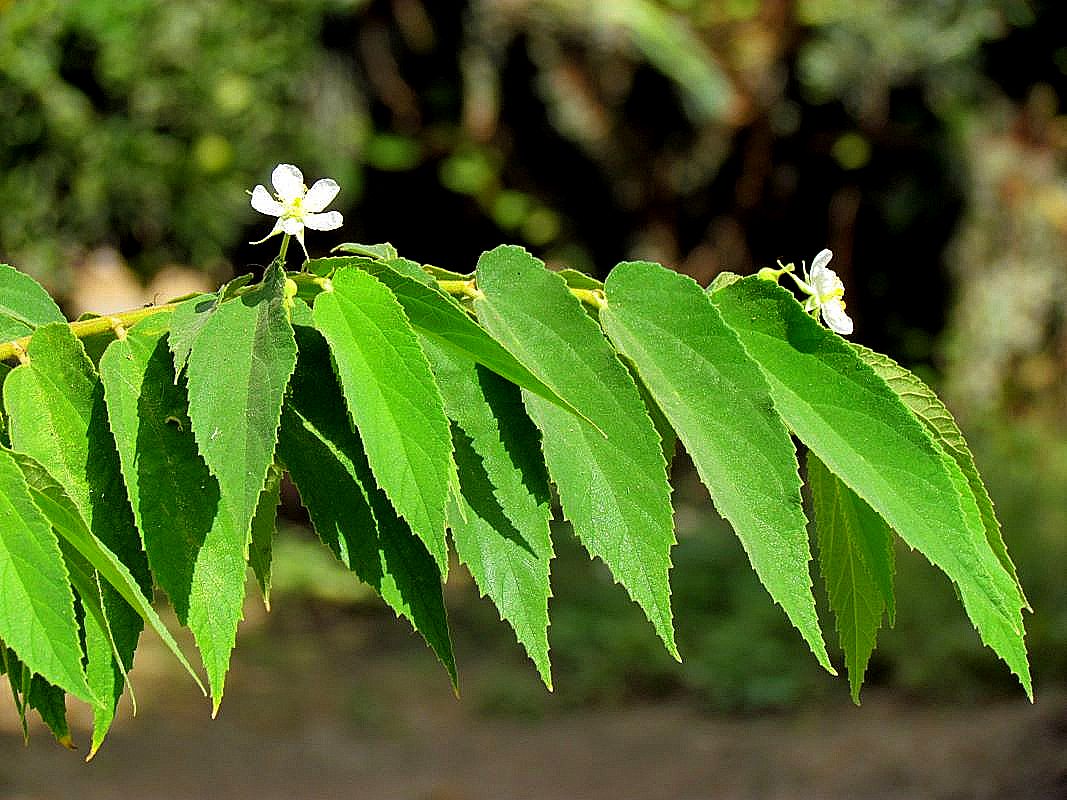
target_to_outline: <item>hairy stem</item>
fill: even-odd
[[[127,329],[143,319],[178,307],[179,303],[167,303],[167,304],[143,307],[122,312],[68,323],[73,334],[80,339],[114,330],[120,328]],[[26,350],[33,334],[12,341],[0,343],[0,361],[6,361],[17,357]]]

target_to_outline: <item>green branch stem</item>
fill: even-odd
[[[145,318],[177,308],[178,301],[165,304],[143,307],[113,314],[75,321],[68,323],[71,330],[77,338],[82,339],[95,335],[112,332],[118,337],[124,335],[125,330]],[[16,358],[24,359],[26,350],[32,338],[32,334],[0,344],[0,362]]]
[[[148,306],[97,317],[69,322],[70,330],[79,339],[110,332],[122,339],[126,330],[145,318],[174,309],[187,297],[160,305]],[[475,299],[482,295],[474,280],[454,280],[438,279],[437,284],[444,291],[453,296]],[[32,337],[32,334],[0,344],[0,362],[16,359],[21,361],[26,359],[26,350]],[[603,291],[599,289],[585,289],[571,287],[570,292],[579,301],[598,310],[607,306]],[[312,283],[321,291],[327,283],[326,279],[301,272],[287,273],[299,283]],[[285,235],[279,257],[284,257],[289,236]],[[244,293],[240,289],[237,294]],[[250,287],[241,287],[246,290]]]

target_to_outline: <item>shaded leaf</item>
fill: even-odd
[[[81,344],[65,324],[52,323],[36,329],[28,348],[29,361],[13,370],[4,382],[4,400],[10,416],[10,436],[13,448],[32,457],[64,488],[92,534],[123,562],[147,597],[151,588],[147,562],[138,537],[126,495],[113,438],[108,426],[102,385]],[[101,594],[107,629],[96,628],[91,618],[84,620],[88,683],[99,702],[94,708],[94,728],[90,756],[95,752],[109,729],[143,624],[140,616],[112,586],[104,585]],[[115,649],[121,654],[121,664],[112,656]]]
[[[454,422],[452,430],[461,494],[452,502],[464,504],[464,509],[452,508],[448,518],[458,557],[468,567],[483,595],[488,595],[515,632],[549,689],[552,685],[547,634],[550,562],[553,556],[549,525],[551,514],[548,478],[540,453],[539,434],[525,414],[519,388],[449,350],[424,340],[423,344],[444,397],[446,413]]]
[[[61,545],[65,543],[74,550],[90,572],[90,576],[95,584],[94,572],[110,585],[143,620],[150,625],[163,642],[203,690],[200,681],[184,656],[173,637],[154,609],[150,597],[146,596],[127,566],[88,529],[82,516],[66,492],[44,468],[30,457],[14,452],[13,457],[24,475],[35,503],[61,538]],[[68,549],[64,548],[68,566],[72,563]],[[109,626],[104,619],[100,626],[105,629]],[[92,593],[99,596],[100,592],[98,586]],[[79,592],[82,600],[86,601],[84,593]]]
[[[327,343],[316,330],[297,326],[300,357],[282,417],[278,453],[300,493],[318,535],[339,560],[376,591],[390,607],[410,621],[438,656],[455,685],[457,677],[442,591],[440,571],[424,544],[397,514],[382,491],[376,485],[358,436],[351,428],[343,411],[345,400],[331,370]]]
[[[38,712],[42,720],[52,733],[57,743],[68,749],[75,749],[66,715],[65,694],[63,689],[51,684],[39,675],[32,676],[29,690],[26,695],[26,701],[29,706]]]
[[[835,476],[809,451],[807,459],[808,482],[811,489],[816,531],[819,544],[819,561],[845,660],[853,701],[858,704],[864,676],[884,614],[888,612],[891,624],[893,615],[893,567],[892,531],[870,507]]]
[[[229,642],[235,581],[244,584],[244,566],[235,569],[233,540],[238,539],[228,515],[219,513],[220,495],[218,482],[200,456],[187,411],[185,375],[176,381],[167,343],[168,317],[162,314],[145,319],[129,330],[125,338],[113,341],[101,360],[100,368],[106,395],[110,423],[119,452],[127,491],[154,577],[169,598],[179,621],[190,627],[201,653],[214,654]],[[229,587],[230,614],[218,613],[220,587]]]
[[[267,481],[260,498],[252,523],[249,556],[249,564],[257,581],[266,607],[269,612],[272,566],[273,542],[276,532],[277,512],[280,501],[281,479],[284,470],[273,464],[268,473]]]

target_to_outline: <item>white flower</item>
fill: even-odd
[[[272,172],[271,180],[276,193],[273,197],[263,185],[257,185],[251,195],[251,204],[254,209],[266,215],[278,217],[276,224],[267,236],[253,244],[259,244],[279,232],[295,236],[309,259],[304,239],[304,229],[327,231],[339,228],[343,222],[343,216],[337,211],[321,213],[338,194],[340,187],[333,179],[325,178],[316,181],[309,190],[305,185],[302,173],[297,167],[289,164],[279,164]]]
[[[844,293],[844,285],[835,272],[827,267],[832,257],[832,252],[828,249],[823,249],[814,258],[810,272],[804,267],[804,281],[789,272],[803,292],[809,295],[804,304],[804,309],[810,313],[821,315],[823,322],[832,330],[841,335],[850,335],[854,330],[853,322],[845,312]]]

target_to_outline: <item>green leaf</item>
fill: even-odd
[[[417,282],[432,288],[436,291],[440,291],[437,281],[455,279],[450,272],[433,267],[429,267],[430,273],[417,262],[401,257],[384,260],[381,264],[387,267],[393,272],[407,277]],[[377,274],[381,270],[381,265],[364,262],[360,264],[360,268],[369,271],[373,274]],[[455,302],[453,298],[448,297]]]
[[[607,307],[600,310],[600,321],[617,349],[633,361],[639,374],[688,451],[719,512],[732,524],[761,582],[797,628],[821,664],[832,671],[817,616],[808,564],[811,560],[796,455],[788,430],[775,412],[763,375],[700,287],[692,279],[649,262],[623,262],[609,274],[606,285]]]
[[[145,319],[109,346],[100,363],[111,425],[119,452],[127,490],[153,574],[161,588],[167,593],[179,621],[190,628],[207,666],[209,660],[225,673],[224,664],[233,643],[234,629],[243,597],[245,566],[240,532],[221,507],[219,484],[199,453],[187,410],[185,376],[176,381],[166,339],[169,319],[163,314]]]
[[[42,720],[52,733],[57,743],[68,749],[75,750],[66,714],[65,693],[63,689],[51,684],[38,674],[32,676],[29,690],[26,695],[26,701],[29,706],[38,712]]]
[[[12,454],[23,474],[35,503],[62,539],[74,549],[89,567],[97,572],[156,633],[202,689],[199,679],[185,658],[173,637],[154,609],[150,598],[146,596],[129,569],[88,529],[82,516],[66,492],[44,468],[30,457],[20,453]]]
[[[7,342],[28,336],[32,333],[32,329],[21,322],[12,318],[0,315],[0,342]]]
[[[318,535],[337,557],[365,583],[373,587],[390,607],[410,621],[442,662],[455,685],[457,676],[441,586],[441,573],[425,545],[397,515],[384,493],[377,487],[357,434],[352,430],[343,411],[345,400],[332,374],[327,343],[315,329],[296,326],[301,356],[283,412],[278,453],[299,491]]]
[[[170,335],[168,340],[170,349],[173,354],[175,374],[180,375],[185,368],[194,342],[219,306],[218,296],[214,294],[201,294],[184,301],[169,316]]]
[[[893,581],[894,559],[891,530],[876,512],[825,467],[810,450],[807,459],[807,471],[819,545],[819,560],[848,672],[853,701],[858,705],[864,676],[884,614],[888,612],[891,625],[893,616]]]
[[[675,542],[669,488],[661,443],[632,378],[605,339],[595,321],[588,316],[560,278],[520,247],[499,247],[481,256],[477,270],[478,285],[484,295],[474,302],[480,320],[491,333],[561,397],[586,414],[596,427],[531,393],[524,394],[527,409],[543,435],[543,448],[549,473],[557,485],[563,509],[589,553],[602,559],[647,615],[671,654],[677,657],[670,604],[670,550]]]
[[[113,340],[101,359],[100,368],[110,423],[120,457],[127,492],[149,562],[157,583],[168,595],[180,622],[186,624],[198,556],[211,527],[218,504],[218,484],[199,455],[188,418],[184,379],[176,382],[167,349],[168,313],[145,319],[129,330],[125,338]]]
[[[45,289],[31,277],[6,264],[0,264],[0,330],[6,331],[0,338],[6,339],[19,337],[9,335],[10,326],[4,323],[11,321],[21,324],[27,332],[51,322],[66,322],[65,318],[55,302]]]
[[[270,597],[272,566],[273,542],[276,532],[277,512],[280,501],[281,481],[283,470],[276,465],[272,465],[268,473],[267,481],[260,498],[252,523],[249,556],[249,564],[257,580],[266,609],[270,611]]]
[[[406,258],[394,257],[385,259],[355,255],[357,256],[337,256],[310,260],[306,264],[306,272],[322,277],[330,277],[340,270],[349,267],[357,268],[376,276],[385,271],[403,276],[432,289],[437,289],[436,279],[430,275],[417,263]]]
[[[174,356],[175,374],[180,376],[185,367],[195,341],[211,317],[222,303],[236,296],[238,292],[250,283],[253,277],[250,272],[236,277],[224,284],[215,293],[194,294],[179,304],[170,316],[169,324],[170,328],[169,345]]]
[[[963,435],[949,410],[933,391],[915,375],[888,357],[857,344],[852,343],[853,350],[893,389],[903,402],[924,424],[932,437],[957,464],[965,476],[979,508],[988,543],[1004,568],[1011,574],[1024,601],[1025,597],[1015,566],[1008,553],[992,501],[975,465],[974,459]]]
[[[718,273],[714,278],[705,291],[709,295],[727,287],[741,280],[741,276],[735,273],[727,271],[723,271]]]
[[[49,683],[38,674],[34,674],[21,663],[13,650],[0,641],[0,675],[8,674],[17,713],[19,714],[25,742],[29,744],[29,730],[26,717],[27,708],[37,710],[42,720],[51,731],[59,744],[68,749],[75,749],[66,716],[65,691],[61,688]]]
[[[24,741],[28,742],[29,735],[26,714],[26,703],[25,696],[29,691],[32,675],[31,671],[22,664],[13,650],[0,639],[0,675],[6,674],[14,706],[19,717],[24,737]]]
[[[593,277],[574,269],[567,268],[559,270],[557,274],[563,279],[568,287],[572,289],[599,290],[603,290],[604,283]]]
[[[348,243],[343,243],[332,248],[331,252],[342,252],[371,258],[384,260],[397,258],[398,254],[396,248],[390,243],[368,244],[354,243],[350,242]]]
[[[219,305],[194,341],[188,362],[188,414],[199,451],[210,472],[218,480],[218,506],[214,522],[201,547],[202,557],[215,579],[202,585],[194,579],[194,590],[204,594],[190,603],[189,628],[206,632],[198,641],[209,678],[216,713],[220,702],[242,607],[252,520],[272,463],[284,392],[297,361],[296,342],[283,303],[284,273],[276,261],[268,270],[260,287]]]
[[[457,272],[453,270],[435,266],[431,264],[418,265],[421,271],[435,281],[450,280],[457,280],[468,281],[474,278],[475,274],[473,271],[465,273]]]
[[[93,702],[95,698],[87,684],[81,661],[82,653],[74,610],[74,598],[61,552],[49,522],[33,502],[24,478],[12,454],[5,450],[0,450],[0,616],[0,638],[17,653],[21,661],[31,670],[83,700]]]
[[[32,457],[63,487],[93,534],[128,568],[146,596],[151,590],[151,579],[124,489],[115,444],[108,426],[102,385],[81,344],[66,325],[53,323],[37,328],[27,350],[30,361],[11,371],[4,383],[4,400],[10,416],[10,436],[13,448]],[[143,624],[140,617],[112,586],[104,586],[101,594],[108,629],[100,631],[86,618],[85,643],[89,684],[100,703],[94,707],[94,728],[91,752],[95,752],[109,729]],[[113,642],[121,656],[121,664],[113,658]]]
[[[428,547],[442,573],[447,575],[448,560],[445,536],[445,506],[455,473],[449,429],[440,395],[417,339],[399,303],[386,286],[367,273],[350,267],[339,270],[332,280],[332,290],[319,295],[313,309],[315,324],[328,341],[349,413],[358,430],[373,474],[399,513]]]
[[[166,339],[169,315],[161,314],[144,320],[129,330],[126,336],[111,343],[101,359],[100,368],[109,416],[135,518],[145,540],[150,565],[160,585],[170,594],[177,562],[188,562],[188,570],[195,561],[195,549],[183,546],[197,537],[195,531],[209,528],[217,500],[218,488],[204,485],[213,481],[197,451],[186,412],[185,382],[175,381],[173,367],[168,361]],[[176,592],[173,601],[182,619],[188,609],[182,605],[186,592]],[[201,508],[189,506],[195,486],[195,496],[208,498]]]
[[[983,639],[1013,670],[1028,693],[1032,692],[1020,613],[1024,603],[1013,579],[990,549],[975,499],[959,466],[934,443],[926,429],[882,379],[839,337],[819,325],[788,292],[769,281],[750,276],[710,296],[730,326],[737,331],[747,352],[759,363],[767,379],[776,408],[794,432],[832,472],[868,504],[911,546],[919,550],[957,584],[965,609]]]
[[[61,537],[60,546],[70,578],[71,583],[79,602],[79,617],[83,628],[84,649],[89,660],[88,675],[93,678],[93,661],[100,665],[100,676],[108,676],[106,653],[111,653],[111,672],[117,670],[129,695],[133,714],[136,715],[137,703],[122,655],[111,629],[104,606],[104,584],[90,564]],[[94,715],[94,736],[89,758],[93,756],[105,736],[113,717],[113,710],[109,704],[100,702],[102,716]]]
[[[648,414],[660,439],[663,456],[668,466],[668,471],[676,453],[678,438],[676,432],[658,404],[645,383],[635,369],[632,362],[627,361],[626,366],[637,387]]]
[[[452,433],[460,484],[463,509],[451,508],[448,518],[458,556],[469,569],[482,594],[490,597],[533,661],[547,687],[552,687],[547,634],[550,562],[553,556],[549,525],[551,514],[548,478],[540,453],[539,435],[525,413],[519,389],[467,359],[424,339],[423,344],[444,397],[446,413],[454,422]]]
[[[480,326],[454,298],[439,289],[433,282],[428,286],[396,271],[392,262],[373,262],[361,267],[386,285],[398,300],[413,328],[427,338],[493,371],[507,380],[581,416],[581,412],[563,400]]]

